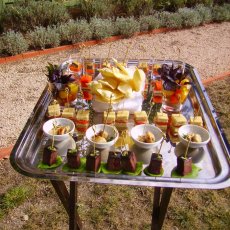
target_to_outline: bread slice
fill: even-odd
[[[75,115],[75,108],[64,108],[62,113],[62,117],[69,118],[73,118]]]
[[[196,116],[194,117],[190,117],[190,119],[189,123],[192,124],[200,126],[203,126],[203,121],[201,116]]]
[[[185,116],[181,114],[172,114],[171,118],[172,124],[173,126],[178,127],[182,126],[183,125],[187,124],[187,120]]]
[[[109,114],[107,111],[104,111],[103,118],[103,122],[107,124],[111,124],[115,123],[115,112],[114,111],[110,111]],[[108,117],[107,114],[107,112],[108,113]]]
[[[49,105],[48,108],[48,116],[60,116],[61,114],[60,109],[60,105],[59,104],[55,104],[53,105]]]
[[[116,122],[128,122],[129,116],[129,111],[125,110],[121,110],[123,111],[118,111],[116,117]]]
[[[88,122],[89,118],[89,110],[78,110],[76,116],[76,120],[87,120]]]

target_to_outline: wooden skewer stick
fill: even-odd
[[[52,137],[52,141],[51,148],[54,148],[54,136],[56,132],[57,124],[55,120],[54,119],[53,125],[53,129],[54,129],[52,134],[53,136]]]
[[[94,126],[93,124],[92,128],[94,132],[94,136],[96,137],[96,131]],[[95,146],[95,142],[94,140],[93,144],[94,142],[93,149],[94,155],[95,153],[96,147]]]
[[[162,149],[163,143],[165,141],[165,137],[163,135],[163,139],[162,139],[160,147],[157,154],[158,156],[159,157],[161,149]]]
[[[147,120],[148,120],[151,113],[152,107],[153,109],[154,104],[152,104],[150,108],[149,112],[147,116]],[[143,131],[143,135],[144,135],[146,127],[147,124],[145,123]]]
[[[125,132],[127,131],[122,131],[122,137],[123,145],[126,151],[128,151],[128,149],[126,147],[125,139],[126,135]]]
[[[190,137],[186,148],[185,155],[184,156],[186,160],[187,158],[187,156],[189,147],[191,140],[191,139]]]
[[[112,108],[111,102],[112,104],[112,100],[113,94],[111,94],[110,99],[109,107],[107,111],[106,118],[105,122],[104,123],[102,134],[104,133],[106,123],[107,123],[108,116],[110,111],[111,106]]]

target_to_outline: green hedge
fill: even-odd
[[[173,28],[192,27],[198,26],[212,21],[215,22],[230,21],[230,4],[223,4],[225,5],[211,7],[203,5],[198,5],[194,8],[189,8],[185,7],[180,9],[176,12],[154,12],[152,15],[142,16],[138,18],[130,17],[119,17],[115,19],[105,19],[94,17],[88,22],[84,19],[78,20],[70,20],[67,22],[63,22],[46,26],[38,26],[26,33],[23,33],[11,30],[2,34],[0,38],[0,55],[15,55],[26,51],[31,48],[36,49],[42,49],[59,46],[61,44],[71,44],[86,41],[92,39],[102,39],[114,35],[122,35],[125,37],[130,37],[135,33],[141,31],[146,31],[161,27]]]

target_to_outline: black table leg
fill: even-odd
[[[76,208],[77,200],[77,182],[70,182],[70,188],[69,205],[69,211],[70,209],[69,218],[69,230],[78,230],[82,229],[81,221]]]
[[[173,189],[174,188],[164,188],[162,194],[161,193],[161,189],[160,187],[156,187],[154,190],[154,197],[153,206],[152,219],[152,223],[151,230],[161,230],[164,221],[168,206],[171,196]]]
[[[77,199],[77,182],[70,182],[70,189],[69,193],[64,182],[63,181],[59,181],[51,180],[51,182],[55,190],[65,209],[69,216],[69,229],[72,230],[81,230],[82,228],[82,226],[80,218],[76,209]]]
[[[151,230],[158,229],[158,223],[160,208],[160,196],[161,188],[157,187],[155,187],[154,190],[153,208],[152,217],[152,225]]]
[[[69,203],[68,205],[69,197],[69,193],[64,182],[63,181],[59,181],[51,180],[51,182],[57,194],[63,205],[65,209],[69,216]]]

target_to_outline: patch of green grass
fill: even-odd
[[[0,218],[1,218],[10,210],[18,206],[24,202],[31,193],[31,189],[30,191],[29,187],[21,186],[17,186],[19,187],[14,187],[10,189],[4,194],[0,197]]]

